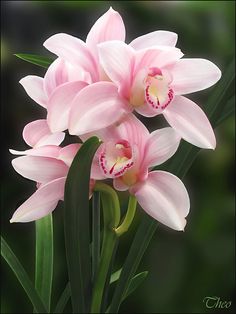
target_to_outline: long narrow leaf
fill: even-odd
[[[91,246],[92,258],[92,275],[93,279],[95,278],[98,268],[100,256],[100,196],[99,192],[94,191],[93,195],[92,214],[92,242]]]
[[[71,294],[70,283],[68,282],[58,301],[54,311],[54,313],[63,313],[64,309],[68,302],[71,296]]]
[[[145,216],[137,231],[129,252],[122,269],[121,275],[114,293],[109,313],[117,313],[124,296],[126,290],[132,277],[136,271],[143,255],[157,227],[157,223],[148,216]],[[234,62],[232,62],[227,69],[219,85],[215,87],[213,94],[204,110],[208,115],[213,126],[216,126],[219,120],[223,121],[220,113],[222,110],[222,105],[229,99],[225,99],[229,88],[235,77]],[[172,158],[168,164],[165,164],[165,170],[172,172],[179,176],[181,178],[186,174],[196,157],[200,149],[187,143],[182,143],[180,150],[177,153],[174,158]],[[230,114],[230,110],[225,114],[225,118]]]
[[[126,292],[122,300],[123,301],[125,299],[137,289],[145,279],[147,277],[148,273],[148,271],[143,271],[145,272],[142,272],[134,276],[131,280],[129,284]]]
[[[50,312],[51,292],[52,288],[53,268],[53,227],[52,214],[51,214],[35,222],[36,226],[36,254],[35,277],[35,285],[36,289],[41,297],[49,313]]]
[[[235,112],[235,95],[233,95],[227,102],[225,106],[224,107],[223,109],[222,107],[222,112],[217,121],[216,122],[216,126],[220,125],[220,124],[232,114]]]
[[[46,68],[50,67],[48,66],[55,60],[52,58],[43,56],[32,54],[13,54],[17,57],[25,61],[36,65],[39,66]]]
[[[8,245],[5,240],[1,237],[1,254],[12,270],[21,284],[30,300],[34,308],[37,313],[47,313],[47,311],[43,303],[34,287],[34,286],[28,275],[19,261]]]
[[[134,276],[142,257],[147,248],[152,237],[156,229],[157,222],[152,219],[147,215],[140,225],[137,231],[127,257],[123,266],[120,278],[117,284],[110,308],[109,313],[117,313],[118,310],[121,303],[124,298],[129,286],[130,282]]]
[[[90,231],[89,208],[89,197],[90,171],[92,160],[95,153],[100,144],[98,138],[92,137],[83,144],[75,157],[69,170],[65,186],[64,205],[64,220],[65,238],[68,272],[71,289],[72,303],[73,313],[87,313],[90,305],[91,291],[91,271],[90,248]]]

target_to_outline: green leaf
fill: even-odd
[[[115,282],[120,278],[120,273],[121,275],[122,268],[116,271],[117,272],[112,273],[110,280],[110,284],[114,283]]]
[[[71,294],[70,283],[68,282],[58,301],[54,311],[54,313],[63,313],[64,309],[68,302],[71,296]]]
[[[127,291],[131,281],[134,276],[143,255],[146,250],[153,235],[156,229],[157,222],[147,215],[145,216],[143,221],[140,225],[136,233],[135,237],[131,246],[129,252],[122,269],[119,281],[118,281],[112,301],[109,311],[109,313],[117,313],[118,310],[121,303],[125,297],[125,292]]]
[[[219,125],[231,115],[235,112],[235,95],[233,95],[227,102],[223,109],[222,108],[222,112],[220,116],[217,120],[216,122],[216,126],[218,126]]]
[[[122,300],[122,301],[126,298],[138,288],[145,279],[147,277],[148,273],[148,271],[143,271],[145,272],[142,272],[134,276],[131,280],[129,284],[126,292]]]
[[[135,291],[142,282],[146,277],[148,275],[148,271],[144,271],[136,275],[132,278],[125,294],[123,298],[123,300],[129,296],[133,291]],[[111,275],[110,281],[110,285],[111,284],[119,280],[122,269],[123,268],[121,268]]]
[[[53,268],[53,225],[52,214],[49,215],[35,222],[36,228],[36,254],[35,277],[35,285],[36,289],[41,297],[49,313],[50,313],[51,292],[52,288]]]
[[[92,258],[92,274],[93,280],[98,270],[99,263],[100,257],[100,196],[99,192],[94,191],[93,195],[92,204],[92,242],[91,246]]]
[[[157,222],[147,215],[146,215],[140,224],[137,231],[127,257],[123,266],[120,278],[117,284],[110,307],[109,313],[117,313],[124,296],[124,292],[127,291],[130,281],[136,271],[141,260],[151,239],[154,234],[157,227]],[[214,128],[217,125],[218,121],[223,121],[221,115],[222,111],[222,107],[228,100],[227,94],[235,77],[234,64],[234,60],[228,67],[219,83],[215,87],[209,101],[204,109],[210,119],[210,120]],[[196,157],[200,149],[189,144],[190,143],[183,142],[175,156],[160,168],[175,174],[181,178],[186,174]],[[224,117],[227,118],[231,111],[227,111]]]
[[[47,313],[47,311],[43,303],[34,287],[34,286],[28,275],[19,261],[8,245],[5,240],[1,237],[1,254],[12,270],[21,284],[30,300],[34,308],[37,313]]]
[[[17,57],[25,61],[42,67],[46,68],[50,67],[49,66],[54,60],[53,58],[42,56],[34,54],[13,54]]]
[[[89,196],[90,174],[90,170],[93,157],[97,149],[101,143],[96,137],[92,137],[83,144],[76,155],[69,170],[65,186],[64,205],[64,218],[65,240],[67,260],[69,278],[71,289],[72,303],[73,313],[87,313],[90,305],[91,291],[91,271],[90,248],[90,231],[89,208]]]
[[[148,274],[148,271],[144,271],[136,275],[131,279],[127,289],[126,293],[124,293],[122,300],[123,301],[132,293],[139,287],[144,280]],[[110,282],[110,284],[115,282],[120,279],[119,278],[122,270],[123,269],[119,269],[119,270],[112,274]],[[110,307],[109,307],[106,312],[107,313],[111,312],[110,311]]]

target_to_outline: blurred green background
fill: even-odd
[[[208,58],[224,70],[234,56],[235,1],[229,1],[12,1],[1,1],[2,13],[1,19],[2,27],[1,51],[2,81],[2,128],[4,149],[2,155],[2,202],[1,221],[2,233],[33,279],[34,269],[34,223],[10,225],[9,220],[15,209],[36,189],[34,184],[16,174],[11,166],[12,156],[8,153],[9,148],[26,149],[21,134],[24,125],[33,120],[45,117],[45,112],[27,96],[23,89],[18,83],[22,77],[31,74],[43,76],[44,72],[42,68],[29,64],[14,57],[13,53],[32,53],[48,55],[42,44],[50,35],[59,32],[69,33],[84,40],[88,31],[95,21],[101,15],[111,6],[122,15],[127,29],[127,42],[140,35],[159,29],[173,31],[179,34],[178,45],[187,57]],[[140,271],[149,270],[148,278],[137,291],[125,301],[120,310],[121,313],[235,313],[234,268],[235,264],[234,241],[234,117],[230,117],[216,129],[217,147],[215,151],[202,151],[184,180],[191,198],[191,210],[185,232],[181,233],[173,231],[160,225],[150,245],[140,266]],[[2,261],[2,288],[1,299],[2,313],[32,313],[32,308],[24,292],[8,266]],[[63,233],[62,204],[54,213],[55,245],[55,267],[53,291],[53,305],[55,303],[66,283],[65,258]],[[137,220],[129,234],[122,238],[115,267],[118,269],[125,257],[136,228]],[[232,301],[231,307],[226,310],[207,309],[202,300],[208,296],[217,296],[224,301]],[[213,88],[188,96],[203,107]],[[156,120],[151,120],[150,129],[156,126]],[[143,214],[139,210],[137,216],[141,219]],[[69,304],[66,312],[70,312]]]

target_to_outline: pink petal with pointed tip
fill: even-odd
[[[68,171],[68,168],[63,161],[58,160],[54,158],[45,157],[31,156],[21,156],[23,157],[18,157],[12,160],[12,163],[14,170],[24,177],[37,182],[42,183],[46,183],[61,177],[65,177]]]
[[[44,90],[43,84],[44,80],[43,78],[37,76],[31,75],[30,75],[21,79],[19,82],[22,85],[26,92],[30,97],[32,99],[37,103],[43,107],[46,108],[47,106],[47,96]]]
[[[118,93],[117,88],[113,83],[109,82],[97,82],[82,89],[74,99],[71,106],[71,110],[69,120],[69,130],[70,134],[75,135],[80,135],[88,133],[100,129],[107,127],[117,121],[126,112],[125,105],[125,101],[120,97]]]
[[[134,63],[134,52],[132,48],[127,45],[123,42],[119,41],[108,41],[110,42],[105,42],[98,45],[99,57],[101,64],[109,78],[119,87],[120,92],[123,96],[127,98],[129,97],[132,80],[132,76]]]
[[[41,185],[39,189],[27,200],[16,210],[12,217],[10,221],[11,223],[16,222],[27,222],[36,220],[41,218],[47,215],[53,211],[56,207],[59,200],[63,198],[64,192],[64,187],[66,178],[60,178],[43,185]]]
[[[176,151],[177,151],[181,138],[172,128],[167,127],[155,131],[151,133],[149,139],[146,144],[145,151],[146,151],[144,164],[147,164],[147,167],[151,167],[159,165],[163,163],[173,156]]]
[[[62,148],[61,149],[59,154],[58,159],[62,160],[69,168],[76,154],[81,146],[81,144],[79,143],[75,143],[66,146]]]
[[[58,86],[67,82],[68,80],[68,75],[66,66],[66,62],[60,58],[57,58],[49,67],[44,77],[44,89],[48,97],[49,97],[56,88]]]
[[[51,145],[46,145],[48,146],[43,146],[23,151],[18,151],[11,149],[9,150],[11,154],[16,155],[22,155],[35,156],[48,157],[57,158],[61,149],[59,146]]]
[[[161,171],[154,171],[149,173],[148,178],[145,182],[139,185],[135,193],[136,198],[143,209],[152,217],[158,221],[175,230],[183,231],[186,223],[185,217],[189,214],[190,203],[188,194],[184,185],[180,179],[173,175],[167,172]]]
[[[92,27],[87,37],[86,42],[88,46],[91,50],[93,54],[97,57],[97,50],[96,45],[99,43],[111,40],[116,40],[125,41],[125,27],[122,18],[119,13],[111,8],[109,10],[98,19]]]
[[[171,46],[175,46],[178,38],[177,34],[173,32],[159,30],[157,31],[151,32],[149,33],[136,38],[130,44],[134,49],[138,50],[148,48],[153,46],[162,45]]]
[[[173,100],[164,111],[163,113],[168,123],[178,132],[181,137],[192,144],[197,146],[203,148],[215,149],[216,145],[216,141],[215,137],[214,132],[209,121],[207,117],[200,107],[192,101],[182,96],[176,96]]]
[[[216,83],[221,77],[221,72],[219,68],[213,63],[208,60],[202,59],[180,59],[174,66],[170,68],[173,77],[173,81],[171,85],[176,95],[188,94],[194,92],[202,90],[208,88]]]
[[[144,49],[140,50],[135,53],[135,60],[134,75],[141,70],[145,68],[147,69],[151,67],[156,67],[162,69],[169,66],[170,68],[170,74],[171,72],[171,66],[180,60],[180,59],[183,55],[183,54],[180,49],[174,47],[164,46],[158,46],[147,49]]]
[[[96,62],[89,49],[83,41],[73,36],[63,33],[59,33],[54,35],[49,38],[44,42],[44,46],[50,51],[54,53],[63,59],[82,68],[86,71],[89,72],[94,82],[98,80],[98,70]]]
[[[47,145],[58,145],[64,140],[65,134],[62,132],[52,133],[49,128],[46,120],[44,119],[39,119],[41,120],[36,120],[29,123],[24,127],[23,132],[23,137],[25,141],[28,145],[32,147],[37,146],[37,147]]]
[[[87,86],[87,83],[79,81],[75,81],[73,82],[69,82],[57,87],[54,91],[49,99],[48,104],[48,110],[47,121],[50,128],[52,132],[57,132],[66,130],[68,127],[69,112],[70,112],[72,101],[78,92],[86,86]]]

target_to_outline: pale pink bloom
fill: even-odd
[[[64,139],[65,135],[65,133],[61,132],[52,133],[45,119],[39,119],[41,120],[36,120],[29,123],[24,127],[22,135],[24,140],[27,144],[33,148],[37,148],[37,150],[28,149],[24,151],[22,151],[10,150],[11,153],[17,155],[21,155],[30,153],[32,150],[32,154],[37,154],[36,153],[44,150],[43,146],[52,145],[60,145]]]
[[[192,101],[182,96],[183,94],[187,94],[208,88],[214,84],[220,79],[221,73],[217,66],[205,59],[180,59],[183,55],[180,50],[172,46],[157,45],[144,48],[147,41],[145,36],[128,45],[118,40],[101,43],[98,46],[100,63],[111,81],[115,83],[118,88],[118,95],[114,96],[116,101],[112,101],[115,90],[104,89],[105,83],[96,84],[86,87],[74,98],[69,119],[69,129],[70,133],[80,135],[84,133],[94,131],[102,126],[106,127],[113,123],[115,119],[119,121],[121,113],[135,110],[140,114],[148,117],[152,117],[162,113],[170,125],[179,133],[182,138],[195,145],[204,148],[215,148],[216,142],[213,130],[206,116],[199,106]],[[97,120],[95,113],[103,113],[99,117],[99,124],[96,126]],[[106,97],[109,99],[109,104],[104,101]]]
[[[90,86],[85,93],[80,93],[78,88],[80,107],[79,112],[76,110],[78,99],[75,102],[74,107],[76,119],[84,121],[79,125],[86,130],[86,132],[92,131],[91,127],[88,128],[87,121],[87,110],[89,110],[89,114],[93,116],[93,121],[96,121],[96,128],[99,129],[107,126],[107,122],[103,123],[104,119],[100,119],[100,116],[106,115],[106,119],[109,120],[109,125],[118,119],[126,112],[127,108],[124,104],[124,100],[117,94],[117,86],[113,83],[109,82],[110,79],[105,72],[99,58],[98,44],[114,40],[125,41],[125,27],[122,18],[119,14],[111,8],[98,19],[92,27],[88,34],[85,42],[80,39],[70,35],[62,33],[53,35],[44,42],[44,46],[59,57],[74,67],[81,69],[80,72],[86,73],[87,76],[86,83],[93,85],[92,93],[90,93]],[[74,91],[64,89],[61,95],[51,101],[56,104],[48,107],[49,115],[48,122],[52,131],[62,131],[67,128],[68,120],[68,110],[71,106],[68,100],[74,98]],[[165,45],[165,47],[174,47],[178,37],[175,33],[166,31],[156,31],[137,38],[130,43],[133,48],[137,50],[155,45]],[[90,108],[87,102],[87,98],[89,94],[90,99],[89,103],[93,104]],[[72,121],[70,125],[74,125],[73,114],[71,117]],[[85,94],[86,95],[86,102],[82,101]],[[55,109],[53,115],[51,112],[51,107]],[[64,111],[66,111],[66,119],[64,116]],[[99,102],[100,106],[95,106]],[[71,133],[73,133],[72,126],[71,127]],[[66,98],[66,101],[62,98]]]
[[[150,133],[142,123],[133,115],[129,114],[118,126],[109,128],[100,132],[99,136],[104,142],[98,150],[94,163],[96,163],[97,173],[101,173],[104,178],[112,178],[115,189],[122,191],[129,190],[130,193],[135,195],[140,205],[150,216],[173,229],[178,230],[183,230],[186,223],[185,217],[187,216],[190,207],[188,194],[181,180],[175,176],[165,171],[150,171],[152,167],[161,164],[170,158],[176,151],[179,145],[181,137],[170,127],[161,129]]]
[[[77,66],[73,66],[69,63],[59,58],[57,58],[49,67],[46,72],[44,78],[38,76],[30,75],[25,77],[20,80],[20,84],[22,85],[29,96],[36,102],[47,110],[47,121],[51,131],[54,132],[64,131],[67,127],[70,108],[70,104],[75,95],[83,88],[88,85],[88,75]]]
[[[63,148],[54,145],[38,147],[27,151],[27,155],[15,158],[12,161],[13,168],[21,175],[26,178],[37,182],[37,191],[25,201],[14,213],[10,221],[11,222],[27,222],[39,219],[45,216],[54,210],[58,204],[59,200],[63,200],[64,196],[64,187],[67,174],[71,163],[81,144],[71,144]]]

